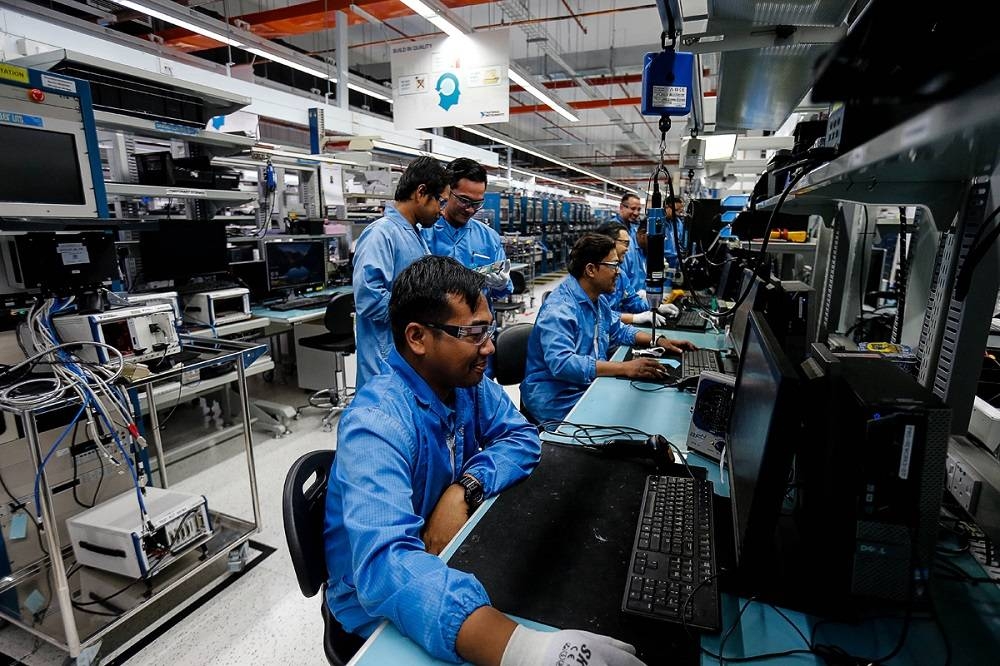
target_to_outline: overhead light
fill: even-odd
[[[436,14],[434,10],[420,0],[401,0],[404,4],[410,8],[421,17],[428,19]]]
[[[132,9],[171,24],[212,39],[216,41],[236,47],[242,47],[243,43],[236,41],[219,31],[204,27],[184,18],[180,18],[172,13],[160,10],[158,5],[148,0],[137,2],[133,0],[114,0],[116,4]],[[178,12],[186,9],[175,3],[170,3],[178,8]],[[206,16],[205,21],[215,21],[210,17]],[[192,10],[187,10],[188,14],[193,14]]]
[[[624,191],[638,194],[638,190],[628,187],[594,172],[592,172],[559,159],[551,155],[540,152],[518,142],[506,138],[496,133],[489,133],[471,126],[458,125],[458,128],[499,143],[509,146],[527,154],[530,154],[555,164],[592,178],[605,182]]]
[[[510,167],[510,171],[555,183],[571,187],[575,189],[592,192],[599,194],[604,194],[601,190],[594,188],[551,177],[543,174],[539,174],[513,167]]]
[[[543,92],[542,89],[519,72],[514,67],[510,67],[508,73],[510,79],[522,87],[524,90],[571,122],[579,122],[579,117],[574,114],[550,96]]]
[[[372,140],[372,149],[376,149],[419,157],[420,156],[429,156],[440,161],[449,162],[454,158],[443,154],[420,150],[406,146],[391,143],[380,140]]]
[[[261,146],[255,146],[250,149],[252,153],[260,153],[280,157],[284,157],[302,160],[356,166],[360,166],[355,162],[331,157],[323,155],[318,155],[306,153],[302,153]]]
[[[272,51],[254,47],[246,46],[245,50],[251,53],[264,58],[284,65],[314,76],[323,79],[329,79],[330,77],[328,73],[308,65],[277,54]]]
[[[353,82],[348,82],[348,88],[360,92],[369,96],[389,103],[393,103],[393,99],[390,97],[371,88],[360,85]]]
[[[429,17],[425,17],[427,20],[449,36],[459,38],[465,39],[467,36],[465,32],[442,16],[438,14],[435,14]]]

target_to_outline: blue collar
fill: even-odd
[[[393,346],[386,361],[410,391],[419,405],[426,409],[430,409],[440,418],[446,421],[451,417],[455,410],[442,402],[423,377],[401,356]]]
[[[589,296],[583,289],[578,280],[574,276],[570,276],[566,281],[569,290],[579,303],[587,304],[596,310],[599,307],[598,302],[592,300]]]

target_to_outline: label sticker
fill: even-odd
[[[0,79],[5,79],[23,83],[29,83],[28,69],[4,63],[0,63]]]
[[[165,192],[167,196],[174,197],[207,197],[206,192],[202,190],[182,188],[168,188]]]
[[[52,76],[47,74],[41,74],[41,80],[42,86],[55,90],[72,93],[76,93],[77,91],[76,82],[71,80]]]
[[[161,131],[188,136],[194,136],[198,134],[199,130],[196,128],[177,124],[160,121],[154,121],[154,128]]]
[[[34,127],[44,127],[44,119],[40,117],[5,111],[0,111],[0,122],[12,124],[16,124]]]
[[[56,249],[61,258],[63,265],[90,264],[88,249],[81,243],[59,243]]]
[[[904,429],[903,445],[900,459],[899,478],[904,480],[908,479],[913,444],[915,436],[915,426],[911,425],[907,425]]]
[[[13,541],[26,539],[27,531],[28,516],[22,512],[18,512],[11,518],[9,530],[9,538]]]
[[[653,106],[658,108],[667,107],[685,108],[687,104],[687,97],[688,89],[684,86],[654,86],[652,88],[652,98]]]

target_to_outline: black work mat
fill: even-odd
[[[543,444],[541,462],[530,478],[503,493],[448,562],[451,567],[474,574],[483,583],[494,606],[504,612],[559,628],[579,629],[612,636],[636,645],[639,655],[648,665],[697,663],[698,648],[679,625],[656,622],[623,614],[620,609],[646,476],[653,473],[688,474],[678,465],[659,471],[650,461],[613,458],[577,447]],[[697,476],[705,472],[694,467]]]

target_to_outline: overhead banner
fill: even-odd
[[[436,38],[402,43],[392,46],[391,63],[394,126],[397,131],[459,125],[500,123],[509,121],[509,28],[457,37]]]

